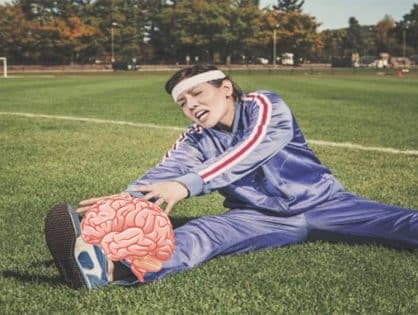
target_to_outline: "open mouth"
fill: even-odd
[[[195,115],[195,117],[199,120],[201,120],[206,117],[209,112],[210,111],[205,110],[202,110],[198,111]]]

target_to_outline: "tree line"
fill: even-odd
[[[247,0],[70,0],[63,1],[45,0],[15,0],[10,4],[0,5],[0,56],[6,56],[11,64],[85,64],[98,62],[109,63],[113,57],[117,60],[135,59],[139,63],[184,63],[197,61],[219,63],[254,63],[260,57],[272,60],[272,46],[276,43],[277,57],[286,52],[294,53],[298,60],[309,60],[313,62],[328,62],[332,56],[348,56],[354,52],[364,55],[375,55],[384,51],[396,56],[417,54],[418,50],[418,4],[414,4],[410,12],[399,22],[387,15],[375,25],[360,25],[355,17],[351,17],[345,29],[317,31],[320,24],[315,17],[303,12],[304,0],[278,0],[277,5],[267,8],[260,8],[259,1]]]

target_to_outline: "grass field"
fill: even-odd
[[[273,250],[265,250],[237,256],[217,258],[191,271],[169,276],[160,281],[135,288],[107,287],[99,291],[71,290],[65,286],[59,276],[44,242],[43,221],[48,207],[63,200],[75,205],[81,199],[120,192],[139,175],[157,163],[179,134],[178,130],[29,117],[0,114],[0,237],[1,241],[0,282],[0,314],[43,314],[56,313],[87,314],[164,313],[325,314],[357,313],[372,314],[418,314],[418,251],[400,251],[375,245],[330,244],[325,242],[309,243]],[[294,112],[307,139],[352,143],[375,147],[389,147],[402,150],[418,150],[418,78],[368,75],[295,75],[249,74],[236,72],[232,76],[245,90],[270,89],[281,94]],[[0,112],[15,112],[84,117],[182,127],[188,123],[162,88],[168,73],[127,74],[30,76],[0,80]],[[315,145],[311,146],[323,163],[327,165],[348,190],[371,199],[408,208],[418,209],[418,156]],[[178,225],[198,216],[223,212],[222,201],[218,194],[183,201],[172,213],[173,224]]]

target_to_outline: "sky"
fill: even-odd
[[[348,23],[349,17],[353,16],[358,20],[361,25],[371,25],[375,24],[383,18],[387,14],[391,16],[396,21],[401,20],[405,14],[410,12],[414,4],[418,4],[418,0],[306,0],[302,8],[303,12],[313,16],[322,24],[318,30],[333,29],[348,27]],[[261,7],[277,4],[277,0],[260,0]]]
[[[318,30],[329,29],[336,29],[348,26],[348,19],[352,16],[356,17],[361,25],[370,25],[375,24],[387,14],[393,17],[397,21],[401,20],[405,14],[410,12],[414,4],[418,4],[418,0],[306,0],[303,8],[303,12],[307,13],[317,18],[318,22],[322,23]],[[277,3],[277,0],[260,0],[261,7],[270,6]],[[0,4],[11,1],[0,0]]]

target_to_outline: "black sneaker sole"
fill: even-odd
[[[79,269],[74,253],[74,249],[77,236],[74,227],[70,211],[72,211],[67,204],[58,204],[51,208],[46,216],[44,230],[47,245],[53,257],[54,262],[67,285],[74,289],[87,288],[87,286]]]

